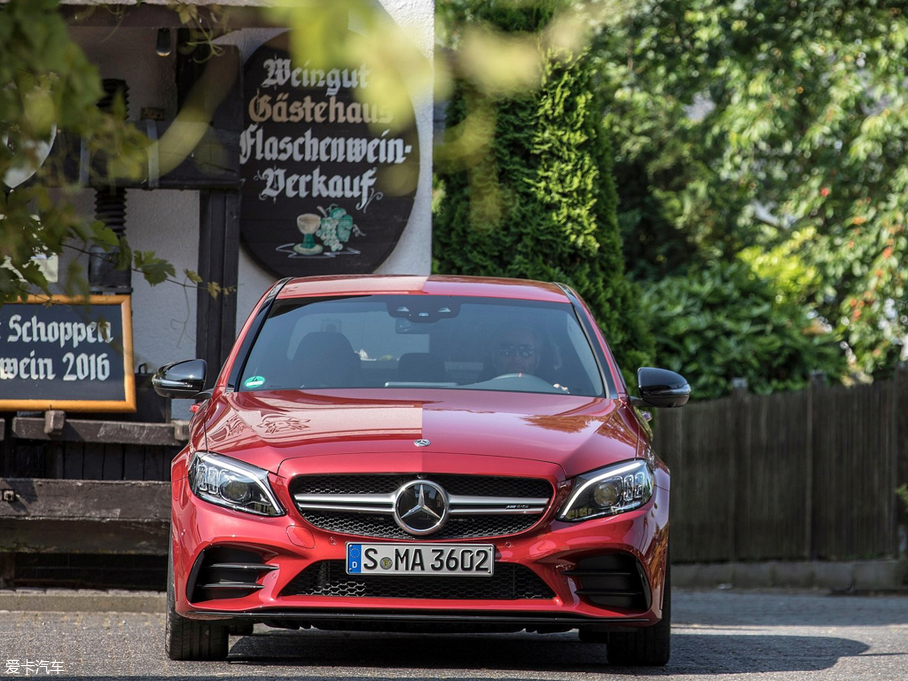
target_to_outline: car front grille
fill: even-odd
[[[554,593],[541,578],[525,566],[513,564],[496,564],[494,573],[491,577],[346,575],[344,560],[330,560],[315,563],[303,571],[284,588],[280,596],[331,596],[369,598],[405,598],[451,600],[493,600],[554,599]]]
[[[394,496],[401,487],[416,480],[431,481],[443,488],[449,498],[450,517],[447,523],[424,538],[434,540],[471,539],[512,535],[528,530],[538,522],[550,504],[553,490],[549,482],[543,479],[442,474],[378,475],[337,475],[297,476],[291,483],[290,491],[303,518],[312,525],[324,530],[358,537],[390,539],[410,539],[414,536],[399,526],[394,518]]]

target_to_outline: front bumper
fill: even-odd
[[[412,596],[407,586],[416,582],[400,581],[401,593],[374,595],[328,595],[324,592],[300,593],[299,580],[304,571],[332,564],[335,575],[342,574],[347,542],[363,540],[310,527],[291,508],[285,516],[268,518],[231,511],[195,498],[184,479],[174,481],[173,516],[175,611],[186,618],[248,620],[291,626],[316,626],[320,628],[389,628],[419,623],[423,628],[452,626],[547,631],[580,627],[602,630],[653,625],[660,620],[668,541],[668,491],[657,486],[651,502],[637,510],[609,518],[573,523],[553,521],[550,514],[535,529],[517,536],[456,542],[492,544],[496,547],[496,574],[519,571],[545,586],[545,593],[534,592],[533,597],[470,597],[471,586],[486,577],[457,578],[456,592],[440,597]],[[214,549],[254,556],[262,565],[247,582],[255,587],[215,592],[198,590],[201,567]],[[635,568],[641,592],[631,601],[595,595],[588,569],[591,565],[618,565],[625,573]],[[400,580],[426,580],[453,579],[427,576],[393,578]],[[372,576],[359,579],[386,580],[390,577]]]

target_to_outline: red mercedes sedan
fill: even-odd
[[[197,399],[189,443],[172,463],[172,526],[165,650],[173,660],[226,658],[230,633],[249,631],[253,622],[277,627],[395,631],[562,632],[577,629],[581,640],[603,645],[613,664],[664,665],[670,654],[669,471],[652,450],[646,423],[635,407],[676,407],[685,404],[691,390],[682,376],[659,368],[638,370],[639,397],[629,395],[612,355],[588,308],[568,286],[520,280],[442,276],[342,276],[280,280],[267,291],[250,315],[212,389],[204,392],[206,365],[199,359],[162,366],[152,381],[160,395]]]

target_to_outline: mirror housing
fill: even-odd
[[[161,396],[177,399],[193,398],[203,391],[207,372],[207,364],[205,360],[199,359],[192,359],[171,363],[159,368],[152,377],[152,384],[156,393]]]
[[[691,393],[691,388],[684,377],[670,370],[648,367],[642,367],[638,369],[637,375],[640,398],[632,398],[633,406],[641,406],[640,403],[657,408],[673,408],[680,407],[687,403]]]

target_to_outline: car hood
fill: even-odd
[[[198,445],[284,475],[305,470],[306,460],[332,455],[347,459],[352,454],[365,468],[381,470],[383,466],[405,466],[413,470],[430,470],[432,460],[441,461],[446,455],[508,459],[553,463],[570,476],[637,455],[639,438],[637,425],[623,404],[616,400],[564,395],[448,390],[434,390],[428,399],[425,392],[397,390],[391,400],[387,390],[358,390],[353,398],[348,391],[315,392],[287,391],[226,393],[211,402],[201,415],[207,441]]]

